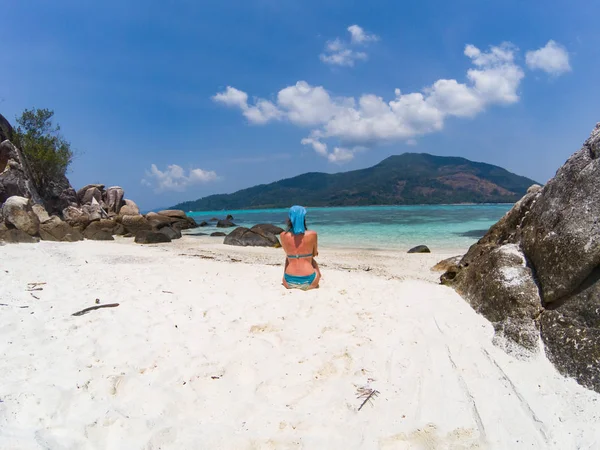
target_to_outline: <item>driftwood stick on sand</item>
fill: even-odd
[[[119,303],[112,303],[110,304],[106,304],[98,305],[86,308],[80,311],[78,311],[72,314],[72,316],[80,316],[85,314],[91,311],[103,308],[115,307],[119,306]]]
[[[24,308],[29,308],[29,306],[10,305],[9,304],[1,303],[0,302],[0,306],[12,306],[23,309]]]
[[[357,397],[360,398],[365,398],[365,399],[362,403],[358,409],[359,412],[367,402],[372,402],[373,399],[379,395],[379,391],[378,391],[374,389],[367,388],[365,389],[361,389],[361,394]]]

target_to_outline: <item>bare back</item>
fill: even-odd
[[[306,233],[294,235],[292,232],[283,232],[279,235],[282,247],[288,257],[285,272],[291,275],[303,276],[312,274],[315,270],[312,259],[318,255],[317,240],[317,233],[314,231],[306,231]],[[299,258],[291,258],[288,256],[295,256],[297,255],[313,255]]]

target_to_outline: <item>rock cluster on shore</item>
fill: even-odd
[[[573,377],[583,385],[600,393],[600,122],[581,149],[572,155],[544,187],[533,185],[522,199],[470,249],[457,265],[452,266],[441,276],[441,281],[452,286],[479,312],[494,324],[496,335],[506,337],[497,342],[512,342],[530,350],[536,350],[540,335],[547,355],[561,373]]]
[[[135,237],[135,242],[144,243],[167,242],[181,237],[181,230],[196,227],[196,222],[181,210],[166,210],[143,215],[134,201],[124,198],[124,190],[118,186],[106,187],[101,184],[89,184],[75,191],[65,176],[59,178],[38,189],[33,183],[27,161],[23,154],[9,139],[13,132],[9,123],[0,114],[0,241],[13,242],[36,242],[40,240],[63,241],[76,241],[84,239],[99,240],[113,240],[114,234]]]

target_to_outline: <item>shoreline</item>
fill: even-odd
[[[0,447],[30,449],[154,448],[173,449],[203,448],[242,449],[340,448],[361,450],[419,448],[451,449],[592,448],[600,439],[600,395],[559,374],[542,352],[519,359],[492,344],[493,327],[450,288],[437,284],[438,273],[428,270],[442,254],[378,254],[322,248],[318,257],[324,276],[320,288],[311,291],[287,290],[280,286],[284,257],[281,249],[204,244],[186,237],[168,244],[140,245],[122,237],[110,242],[48,243],[3,245],[0,320],[0,401]],[[100,309],[78,317],[71,314],[97,303],[119,303],[119,307]],[[380,394],[360,410],[362,392],[374,388]],[[43,283],[33,292],[31,283]]]

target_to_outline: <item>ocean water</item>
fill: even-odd
[[[483,204],[479,205],[417,205],[350,207],[323,207],[307,208],[307,227],[318,232],[320,246],[372,249],[397,249],[406,250],[417,245],[424,244],[433,250],[466,248],[474,243],[511,208],[513,204]],[[228,213],[233,216],[235,225],[250,227],[259,223],[271,223],[285,228],[288,209],[259,209],[257,210],[245,210],[194,212],[187,213],[199,223],[215,217],[224,219]],[[192,230],[191,233],[216,231],[214,221],[209,226]],[[225,232],[229,229],[218,229]]]

